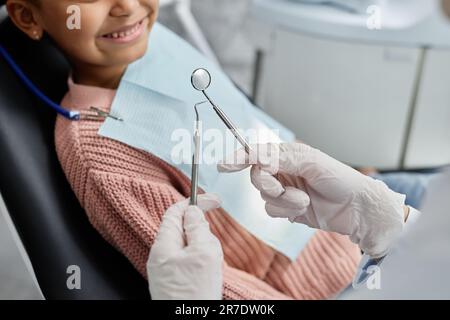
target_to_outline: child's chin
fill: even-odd
[[[147,50],[147,48],[146,46],[141,48],[136,48],[130,49],[130,52],[125,53],[127,54],[122,55],[119,57],[117,57],[118,63],[125,64],[130,64],[138,60],[144,56]]]
[[[132,57],[129,62],[130,63],[134,62],[134,61],[138,60],[144,56],[146,54],[147,50],[147,46],[144,47],[146,48],[144,48],[138,52],[137,52],[136,56]]]

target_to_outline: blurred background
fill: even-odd
[[[181,1],[161,0],[160,21],[220,64],[226,72],[254,103],[295,132],[298,138],[355,167],[371,167],[384,171],[413,170],[425,171],[446,165],[450,162],[450,91],[448,85],[450,78],[450,26],[438,0],[351,0],[322,1],[318,0],[203,0]],[[0,204],[0,299],[39,299],[41,295],[35,284],[26,255],[10,225],[4,206]]]

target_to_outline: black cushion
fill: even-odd
[[[104,240],[90,224],[84,211],[80,206],[65,177],[57,158],[54,145],[54,131],[55,113],[28,91],[0,55],[0,190],[10,215],[29,256],[42,292],[47,299],[149,299],[147,283],[125,258]],[[7,18],[0,25],[0,42],[9,52],[33,82],[55,102],[59,102],[67,90],[66,83],[69,67],[64,58],[47,40],[35,43],[22,34]],[[69,274],[65,272],[69,265],[78,265],[81,269],[81,290],[68,290],[66,283]]]

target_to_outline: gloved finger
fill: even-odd
[[[183,222],[183,218],[189,206],[189,199],[185,199],[169,207],[164,216],[154,245],[156,245],[163,248],[163,250],[167,250],[167,254],[178,251],[184,248],[185,246]],[[197,201],[198,203],[198,210],[202,210],[205,212],[220,207],[220,199],[217,195],[209,193],[198,195]]]
[[[251,150],[248,154],[244,148],[240,148],[230,155],[223,161],[219,162],[217,168],[219,172],[235,172],[243,170],[252,165],[257,165],[261,167],[266,171],[274,174],[278,172],[279,158],[279,148],[278,144],[270,143],[264,144],[254,144],[250,145]]]
[[[185,211],[189,205],[189,199],[185,199],[173,205],[167,209],[163,217],[158,234],[155,240],[152,250],[157,248],[162,251],[161,254],[164,254],[164,250],[167,254],[171,254],[180,250],[184,247],[185,243],[184,242],[183,217]]]
[[[277,197],[273,197],[261,191],[261,196],[266,202],[278,207],[289,209],[302,210],[306,208],[310,205],[310,199],[307,193],[297,188],[288,186],[285,191],[281,196]]]
[[[284,193],[285,189],[281,183],[281,182],[277,180],[274,176],[257,165],[252,166],[250,176],[251,174],[251,181],[254,186],[260,191],[273,197],[277,197]]]
[[[307,208],[301,209],[302,210],[296,209],[289,209],[281,207],[276,206],[266,202],[265,207],[266,211],[268,215],[274,218],[287,218],[289,219],[298,217],[303,215],[307,212]]]
[[[291,217],[290,216],[289,221],[293,223],[297,223],[304,224],[309,226],[310,224],[310,223],[307,218],[306,215],[302,215],[300,216],[295,217]]]
[[[211,193],[206,193],[204,194],[199,194],[197,197],[197,206],[204,212],[206,212],[213,209],[219,208],[221,205],[221,201],[219,196],[215,194]]]
[[[264,144],[258,144],[252,145],[252,151],[251,155],[254,159],[251,160],[264,171],[272,175],[274,175],[279,172],[280,168],[280,145],[276,143],[268,143]]]
[[[345,167],[350,168],[317,149],[302,143],[283,143],[279,145],[280,159],[280,172],[284,172],[293,175],[301,177],[308,181],[309,185],[323,182],[322,176],[328,176],[329,173],[340,172]]]
[[[244,148],[240,148],[231,154],[226,156],[225,160],[219,162],[216,169],[220,172],[236,172],[241,171],[247,168],[251,165],[250,157],[247,153]]]
[[[208,223],[203,213],[210,210],[215,209],[220,207],[221,203],[219,196],[215,194],[211,193],[206,193],[198,195],[197,200],[197,206],[189,206],[186,210],[184,218],[184,228],[186,235],[188,246],[189,246],[198,242],[207,242],[208,239],[214,238],[210,231]]]
[[[186,211],[184,219],[184,228],[186,235],[187,242],[187,246],[191,246],[196,244],[200,244],[205,246],[209,245],[217,240],[214,235],[210,232],[209,224],[206,219],[203,212],[199,207],[195,206],[189,206]]]

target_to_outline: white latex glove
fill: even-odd
[[[189,206],[189,199],[184,200],[170,207],[166,212],[163,218],[158,235],[151,249],[147,265],[147,271],[151,296],[156,300],[206,300],[222,298],[222,270],[223,252],[219,241],[211,232],[203,212],[220,207],[220,199],[214,194],[200,194],[198,198],[198,206]]]
[[[271,144],[253,145],[251,155],[247,155],[244,150],[240,149],[223,163],[218,165],[218,171],[223,172],[231,172],[243,170],[252,164],[251,173],[251,180],[254,185],[261,193],[262,198],[266,201],[266,210],[271,217],[287,218],[292,222],[302,223],[314,228],[349,235],[352,241],[358,244],[364,252],[374,258],[385,256],[393,242],[401,233],[404,223],[404,206],[405,196],[392,191],[382,182],[369,177],[338,161],[320,151],[302,143],[285,144]],[[297,183],[295,187],[283,186],[276,177],[277,172],[297,177]]]

